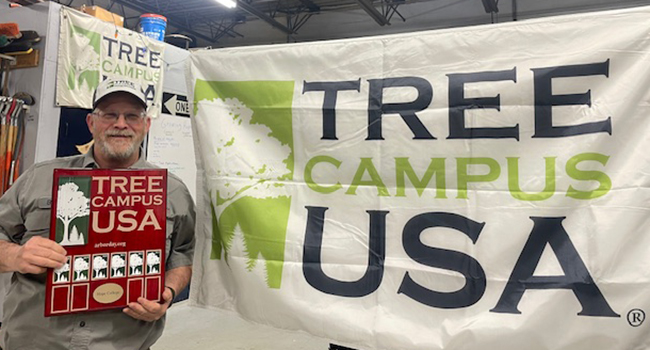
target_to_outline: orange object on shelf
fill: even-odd
[[[0,23],[0,35],[5,35],[7,38],[12,39],[17,39],[21,37],[22,35],[19,29],[19,27],[17,23],[10,22],[8,23]]]
[[[124,19],[122,16],[118,15],[98,6],[90,6],[82,5],[79,9],[80,11],[91,15],[100,19],[104,21],[113,23],[118,26],[123,27]]]

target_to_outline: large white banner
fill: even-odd
[[[528,349],[576,350],[649,349],[649,331],[645,316],[650,309],[650,52],[650,7],[627,10],[568,16],[486,26],[337,41],[213,50],[192,53],[189,71],[194,134],[201,177],[197,234],[199,238],[191,298],[195,304],[235,311],[251,321],[307,332],[358,349],[413,350]]]
[[[146,36],[101,20],[81,12],[63,7],[61,11],[61,21],[57,71],[56,102],[58,106],[76,107],[92,109],[92,96],[99,82],[107,78],[127,78],[140,84],[147,97],[149,105],[149,113],[153,116],[157,116],[161,108],[163,73],[164,42],[150,39]]]

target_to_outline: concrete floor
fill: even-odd
[[[166,327],[162,336],[151,350],[201,350],[205,349],[216,350],[327,350],[329,346],[329,341],[300,332],[285,331],[267,326],[250,323],[233,314],[218,310],[211,310],[189,306],[188,300],[176,303],[168,311]]]

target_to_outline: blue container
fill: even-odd
[[[165,33],[167,22],[166,17],[160,15],[148,13],[140,16],[140,32],[149,37],[160,41],[164,41]]]

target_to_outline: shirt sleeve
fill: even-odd
[[[173,210],[173,222],[174,227],[171,238],[171,246],[169,255],[166,262],[166,269],[170,270],[177,267],[192,265],[194,252],[195,240],[194,229],[195,231],[195,213],[194,202],[185,185],[181,181],[179,185],[168,193],[168,201]]]
[[[32,181],[34,171],[33,167],[25,172],[4,194],[0,199],[0,240],[8,241],[15,243],[19,243],[26,230],[24,220],[24,216],[21,207],[21,197],[24,193],[24,189],[28,187],[28,183]]]

